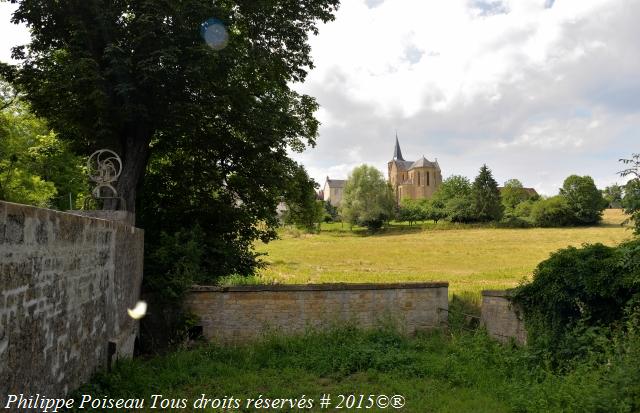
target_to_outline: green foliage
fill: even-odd
[[[315,399],[322,393],[345,393],[345,389],[365,389],[374,394],[394,393],[403,395],[407,403],[403,410],[409,412],[536,412],[543,413],[560,411],[569,413],[636,412],[640,409],[640,368],[637,361],[640,357],[640,336],[637,320],[628,322],[627,334],[609,342],[604,362],[596,355],[586,358],[566,372],[555,372],[538,362],[529,349],[500,345],[481,332],[453,331],[449,334],[433,333],[407,337],[390,328],[366,331],[344,325],[325,332],[310,331],[294,337],[270,336],[256,343],[237,346],[201,345],[191,350],[183,350],[152,358],[141,358],[119,362],[110,373],[102,372],[74,394],[78,399],[83,394],[92,394],[95,398],[149,397],[149,389],[166,397],[197,399],[204,393],[210,395],[214,386],[217,393],[243,399],[256,397],[256,388],[266,397],[292,398],[304,394]]]
[[[425,212],[425,219],[432,220],[436,223],[438,223],[438,221],[447,217],[446,208],[445,204],[441,201],[437,199],[432,199],[424,204]]]
[[[501,221],[498,222],[496,226],[499,228],[529,228],[534,227],[532,223],[529,219],[522,217],[516,216],[512,214],[508,214],[503,217]]]
[[[360,225],[365,226],[370,229],[378,229],[388,220],[393,216],[394,202],[393,191],[380,172],[376,168],[366,165],[362,165],[354,169],[350,174],[344,189],[344,192],[340,208],[340,214],[345,221],[352,225]]]
[[[543,349],[555,360],[567,360],[584,355],[592,349],[587,338],[586,343],[581,341],[590,334],[598,336],[603,334],[599,329],[607,329],[623,320],[626,313],[631,307],[639,303],[640,293],[640,240],[635,240],[616,247],[608,247],[601,244],[587,245],[579,249],[571,247],[556,252],[548,259],[539,264],[534,272],[533,281],[518,288],[516,298],[521,304],[524,310],[531,343],[536,348]]]
[[[530,197],[527,191],[523,187],[522,183],[517,179],[510,179],[504,183],[504,186],[501,192],[500,192],[502,203],[506,211],[511,212],[515,210],[520,204],[528,200]]]
[[[205,263],[206,244],[204,231],[197,225],[169,234],[161,231],[157,239],[149,239],[145,236],[145,250],[149,249],[145,263],[145,274],[144,281],[146,289],[159,293],[161,301],[174,302],[182,298],[184,292],[193,285],[203,281],[208,282],[206,278]],[[147,247],[150,243],[152,247]]]
[[[146,261],[165,252],[164,235],[175,240],[183,240],[185,229],[199,227],[202,232],[197,245],[201,276],[213,282],[218,275],[251,274],[259,263],[253,249],[255,240],[268,241],[276,237],[276,206],[296,176],[296,165],[289,156],[289,151],[300,151],[315,144],[319,122],[312,116],[319,106],[312,97],[295,92],[289,85],[303,81],[312,64],[308,37],[318,32],[318,24],[332,20],[339,0],[243,0],[227,1],[189,0],[176,2],[87,0],[82,2],[37,0],[19,2],[12,21],[30,26],[31,44],[14,50],[15,58],[27,58],[18,66],[0,65],[0,70],[24,95],[37,115],[46,118],[59,136],[85,155],[97,148],[111,148],[121,155],[124,167],[117,186],[129,210],[137,209],[137,223],[144,228],[147,241]],[[145,272],[146,287],[163,288],[165,274],[190,274],[191,268],[183,269],[174,260],[165,259]],[[201,36],[202,24],[213,16],[223,23],[229,35],[227,46],[220,50],[211,49]],[[167,295],[180,290],[181,280],[176,288],[168,287]]]
[[[618,184],[614,184],[609,186],[602,190],[602,194],[604,199],[607,203],[608,208],[622,208],[622,200],[624,192],[623,193],[624,188]]]
[[[592,178],[588,176],[583,176],[571,175],[565,179],[563,186],[560,190],[560,195],[565,198],[572,217],[571,223],[577,225],[583,225],[594,224],[601,220],[602,216],[602,211],[606,208],[606,203],[603,198],[601,193],[596,187]]]
[[[634,223],[634,231],[636,235],[640,235],[640,179],[636,178],[631,180],[625,185],[625,190],[622,205],[626,214],[630,215]]]
[[[410,226],[414,223],[418,221],[425,221],[427,214],[426,207],[428,207],[428,200],[422,200],[404,199],[401,204],[396,215],[396,220],[403,222],[408,222]]]
[[[477,221],[476,206],[474,200],[474,198],[470,195],[461,196],[452,198],[447,201],[445,207],[445,211],[448,219],[452,222],[468,223]]]
[[[265,155],[257,164],[248,157],[234,165],[234,173],[225,178],[217,169],[203,167],[213,161],[207,155],[207,151],[199,152],[191,151],[153,158],[146,176],[139,209],[139,214],[146,233],[147,245],[145,249],[146,262],[153,263],[155,250],[163,247],[159,243],[163,232],[175,238],[186,229],[198,225],[203,234],[197,247],[202,250],[200,265],[202,282],[214,283],[217,277],[232,274],[253,274],[258,262],[259,255],[254,252],[254,241],[258,239],[265,242],[277,238],[276,230],[279,225],[275,209],[283,194],[295,195],[315,208],[320,208],[319,204],[308,196],[313,187],[310,181],[300,180],[307,175],[296,163],[287,158]],[[161,281],[167,273],[175,273],[174,259],[154,263],[152,268],[145,271],[145,281],[158,277]],[[162,289],[163,282],[153,284]],[[297,208],[301,215],[305,212],[303,208]],[[257,151],[254,156],[262,157]],[[298,182],[294,187],[290,182]]]
[[[445,205],[442,201],[435,199],[420,199],[416,200],[408,199],[404,199],[397,211],[396,219],[401,222],[409,222],[410,226],[414,223],[418,221],[432,220],[436,223],[441,220],[447,217],[447,213]]]
[[[472,189],[471,183],[468,178],[460,175],[452,175],[443,181],[439,186],[437,190],[433,195],[433,199],[440,202],[445,203],[454,198],[471,195]]]
[[[513,211],[514,216],[527,219],[527,218],[531,217],[531,215],[533,208],[537,201],[536,201],[529,199],[529,200],[522,202],[517,205]]]
[[[633,154],[630,159],[621,159],[619,160],[629,167],[619,173],[622,177],[630,176],[634,177],[625,184],[624,197],[622,203],[625,213],[629,214],[634,223],[635,229],[634,231],[636,235],[640,235],[640,154]]]
[[[484,164],[480,170],[478,175],[474,181],[472,188],[472,192],[475,214],[475,219],[482,222],[491,221],[499,221],[502,217],[504,208],[501,202],[500,194],[497,183],[493,177],[489,168]]]
[[[571,225],[573,222],[573,218],[567,201],[565,197],[560,195],[538,201],[532,205],[530,216],[536,226],[545,227],[554,227]]]
[[[44,121],[34,116],[29,110],[28,106],[16,96],[8,97],[3,95],[2,110],[0,114],[0,198],[7,201],[65,210],[75,207],[77,200],[82,199],[84,194],[88,194],[87,181],[82,164],[82,159],[71,152],[66,144],[60,140],[56,134],[50,130]],[[4,89],[8,89],[7,83],[2,82]],[[71,193],[71,206],[68,198]]]
[[[432,198],[433,213],[442,218],[446,218],[453,222],[471,222],[475,221],[475,214],[472,196],[472,187],[470,181],[466,177],[459,175],[452,175],[443,181],[434,194]]]
[[[310,232],[316,231],[320,222],[324,221],[325,215],[325,210],[323,201],[317,200],[316,190],[317,184],[308,175],[303,166],[295,166],[293,170],[291,179],[287,179],[288,183],[285,193],[284,198],[287,208],[283,216],[283,220],[285,224],[293,224]]]
[[[319,23],[333,20],[338,0],[267,1],[243,0],[227,1],[189,0],[173,2],[85,0],[80,8],[76,1],[20,0],[12,21],[30,26],[31,43],[13,49],[13,57],[23,60],[19,66],[1,65],[0,70],[25,96],[37,115],[46,118],[61,137],[73,143],[74,147],[87,153],[96,148],[111,148],[122,156],[124,164],[117,190],[125,197],[127,207],[133,210],[151,152],[161,151],[160,156],[181,151],[194,152],[194,157],[207,151],[207,161],[200,167],[213,169],[226,180],[231,179],[236,162],[246,168],[245,160],[261,161],[255,152],[278,159],[286,157],[287,148],[299,151],[314,143],[318,124],[312,115],[317,106],[313,98],[294,92],[288,85],[304,80],[308,69],[313,67],[308,40],[309,34],[317,34]],[[217,51],[208,46],[201,35],[202,24],[213,16],[224,24],[229,36],[226,47]],[[259,161],[254,168],[262,168]],[[179,182],[180,175],[172,177]]]
[[[339,221],[338,207],[332,205],[329,201],[323,201],[323,206],[325,214],[324,215],[324,222],[335,222]]]

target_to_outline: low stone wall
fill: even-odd
[[[518,344],[526,344],[527,333],[525,328],[521,310],[512,300],[513,294],[511,290],[484,290],[482,293],[481,324],[485,326],[489,335],[500,341],[506,342],[513,338]]]
[[[9,394],[60,396],[84,383],[96,370],[107,365],[109,358],[131,356],[139,325],[127,315],[127,308],[132,308],[139,299],[143,267],[143,231],[123,223],[4,202],[0,201],[0,402]]]
[[[276,285],[223,287],[195,286],[186,298],[186,307],[200,318],[204,336],[210,340],[218,342],[243,342],[255,339],[268,332],[291,334],[300,333],[309,328],[323,328],[340,323],[352,323],[363,328],[370,328],[388,322],[393,322],[407,333],[441,327],[446,324],[447,316],[448,302],[448,283],[431,283],[385,284],[328,284],[306,285]]]

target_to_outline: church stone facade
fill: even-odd
[[[397,203],[401,203],[402,200],[409,199],[417,199],[430,198],[442,182],[442,175],[437,159],[433,162],[427,160],[424,156],[416,161],[408,161],[403,158],[398,139],[396,135],[395,149],[392,160],[388,162],[388,179],[394,191]]]

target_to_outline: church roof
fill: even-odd
[[[326,184],[324,185],[328,185],[331,188],[342,188],[345,186],[346,182],[346,180],[331,179],[330,180],[328,176],[326,179]]]
[[[404,161],[400,147],[397,135],[397,132],[396,134],[396,138],[394,151],[393,158],[391,159],[395,160]]]
[[[424,167],[428,167],[440,169],[437,163],[437,161],[435,162],[428,161],[423,155],[423,157],[413,163],[409,168],[410,169]]]
[[[398,169],[403,170],[409,170],[414,163],[413,161],[398,160],[394,160],[395,164],[397,165]]]

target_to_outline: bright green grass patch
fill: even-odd
[[[301,411],[338,411],[318,409],[320,394],[329,393],[336,402],[338,394],[400,394],[406,398],[406,407],[401,412],[467,412],[630,411],[630,388],[621,385],[629,374],[640,370],[626,358],[605,367],[586,364],[571,372],[560,375],[547,371],[536,362],[526,350],[497,344],[482,332],[448,334],[436,332],[409,338],[390,330],[365,331],[345,327],[322,333],[312,332],[296,337],[272,337],[260,342],[239,347],[204,345],[194,350],[177,352],[147,360],[140,359],[119,363],[111,374],[101,374],[77,393],[109,398],[145,398],[147,402],[143,411],[159,411],[148,408],[151,394],[161,394],[166,398],[186,398],[190,404],[204,393],[209,398],[231,396],[244,400],[262,395],[267,398],[298,398],[304,395],[315,400],[314,409]],[[624,375],[615,376],[615,369],[624,367]],[[234,411],[259,411],[246,407]],[[267,411],[298,411],[293,408]],[[163,411],[193,411],[189,407],[185,410],[168,410]]]
[[[292,236],[283,231],[281,239],[257,246],[258,252],[268,253],[265,259],[267,266],[258,275],[268,282],[291,283],[349,283],[370,282],[383,283],[413,281],[448,281],[450,294],[468,291],[476,293],[484,289],[498,289],[515,287],[523,278],[529,277],[538,263],[560,248],[598,242],[614,245],[631,238],[632,232],[619,224],[625,219],[620,210],[606,210],[602,225],[592,227],[511,229],[490,228],[479,226],[453,225],[449,223],[427,224],[410,227],[403,225],[372,235],[360,228],[350,231],[347,225],[336,223],[327,225],[320,234],[296,234]]]

